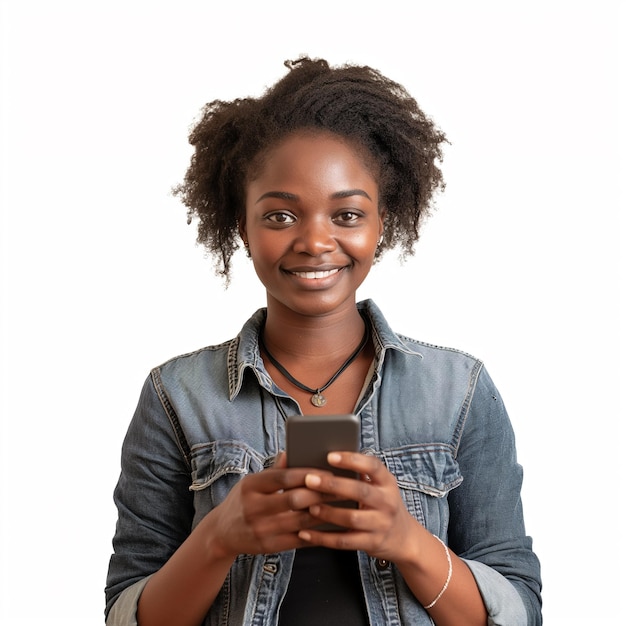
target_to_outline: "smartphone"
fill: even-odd
[[[286,450],[288,467],[308,467],[328,470],[339,476],[358,478],[358,473],[332,467],[327,462],[327,454],[332,451],[360,451],[360,421],[354,414],[340,414],[338,415],[295,415],[287,417],[286,426]],[[331,505],[346,508],[356,508],[358,504],[354,501],[335,501]],[[338,526],[325,523],[315,528],[319,530],[346,530]]]

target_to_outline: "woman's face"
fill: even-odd
[[[258,276],[267,290],[268,307],[280,306],[303,315],[326,315],[354,305],[357,287],[363,282],[372,265],[378,240],[383,231],[383,215],[379,208],[378,184],[358,153],[346,142],[332,134],[307,132],[290,135],[267,154],[257,176],[247,185],[245,221],[242,225],[242,237],[248,241],[250,253]]]

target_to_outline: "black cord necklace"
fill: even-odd
[[[360,343],[356,349],[328,381],[322,387],[315,389],[311,388],[305,385],[293,377],[276,359],[268,350],[263,340],[263,327],[259,335],[259,343],[273,365],[293,384],[304,391],[313,394],[310,400],[313,405],[319,408],[323,407],[327,401],[322,392],[328,388],[349,366],[358,356],[364,348],[369,338],[369,325],[365,321],[365,331]]]

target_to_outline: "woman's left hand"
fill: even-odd
[[[312,544],[336,549],[361,550],[376,558],[397,562],[406,559],[414,542],[409,541],[422,528],[406,509],[395,478],[376,457],[350,452],[334,452],[329,454],[328,461],[332,466],[357,472],[363,478],[359,480],[312,472],[305,477],[305,484],[309,489],[332,495],[333,499],[357,501],[359,506],[355,509],[334,507],[330,504],[316,504],[308,510],[315,518],[344,527],[347,531],[331,532],[306,529],[299,533],[300,538]]]

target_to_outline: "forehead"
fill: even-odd
[[[319,175],[319,170],[329,163],[342,164],[354,174],[370,177],[377,185],[378,173],[374,158],[365,147],[353,140],[327,131],[311,129],[304,129],[289,134],[258,155],[248,172],[248,183],[265,177],[275,178],[299,171],[302,176],[308,173]]]

